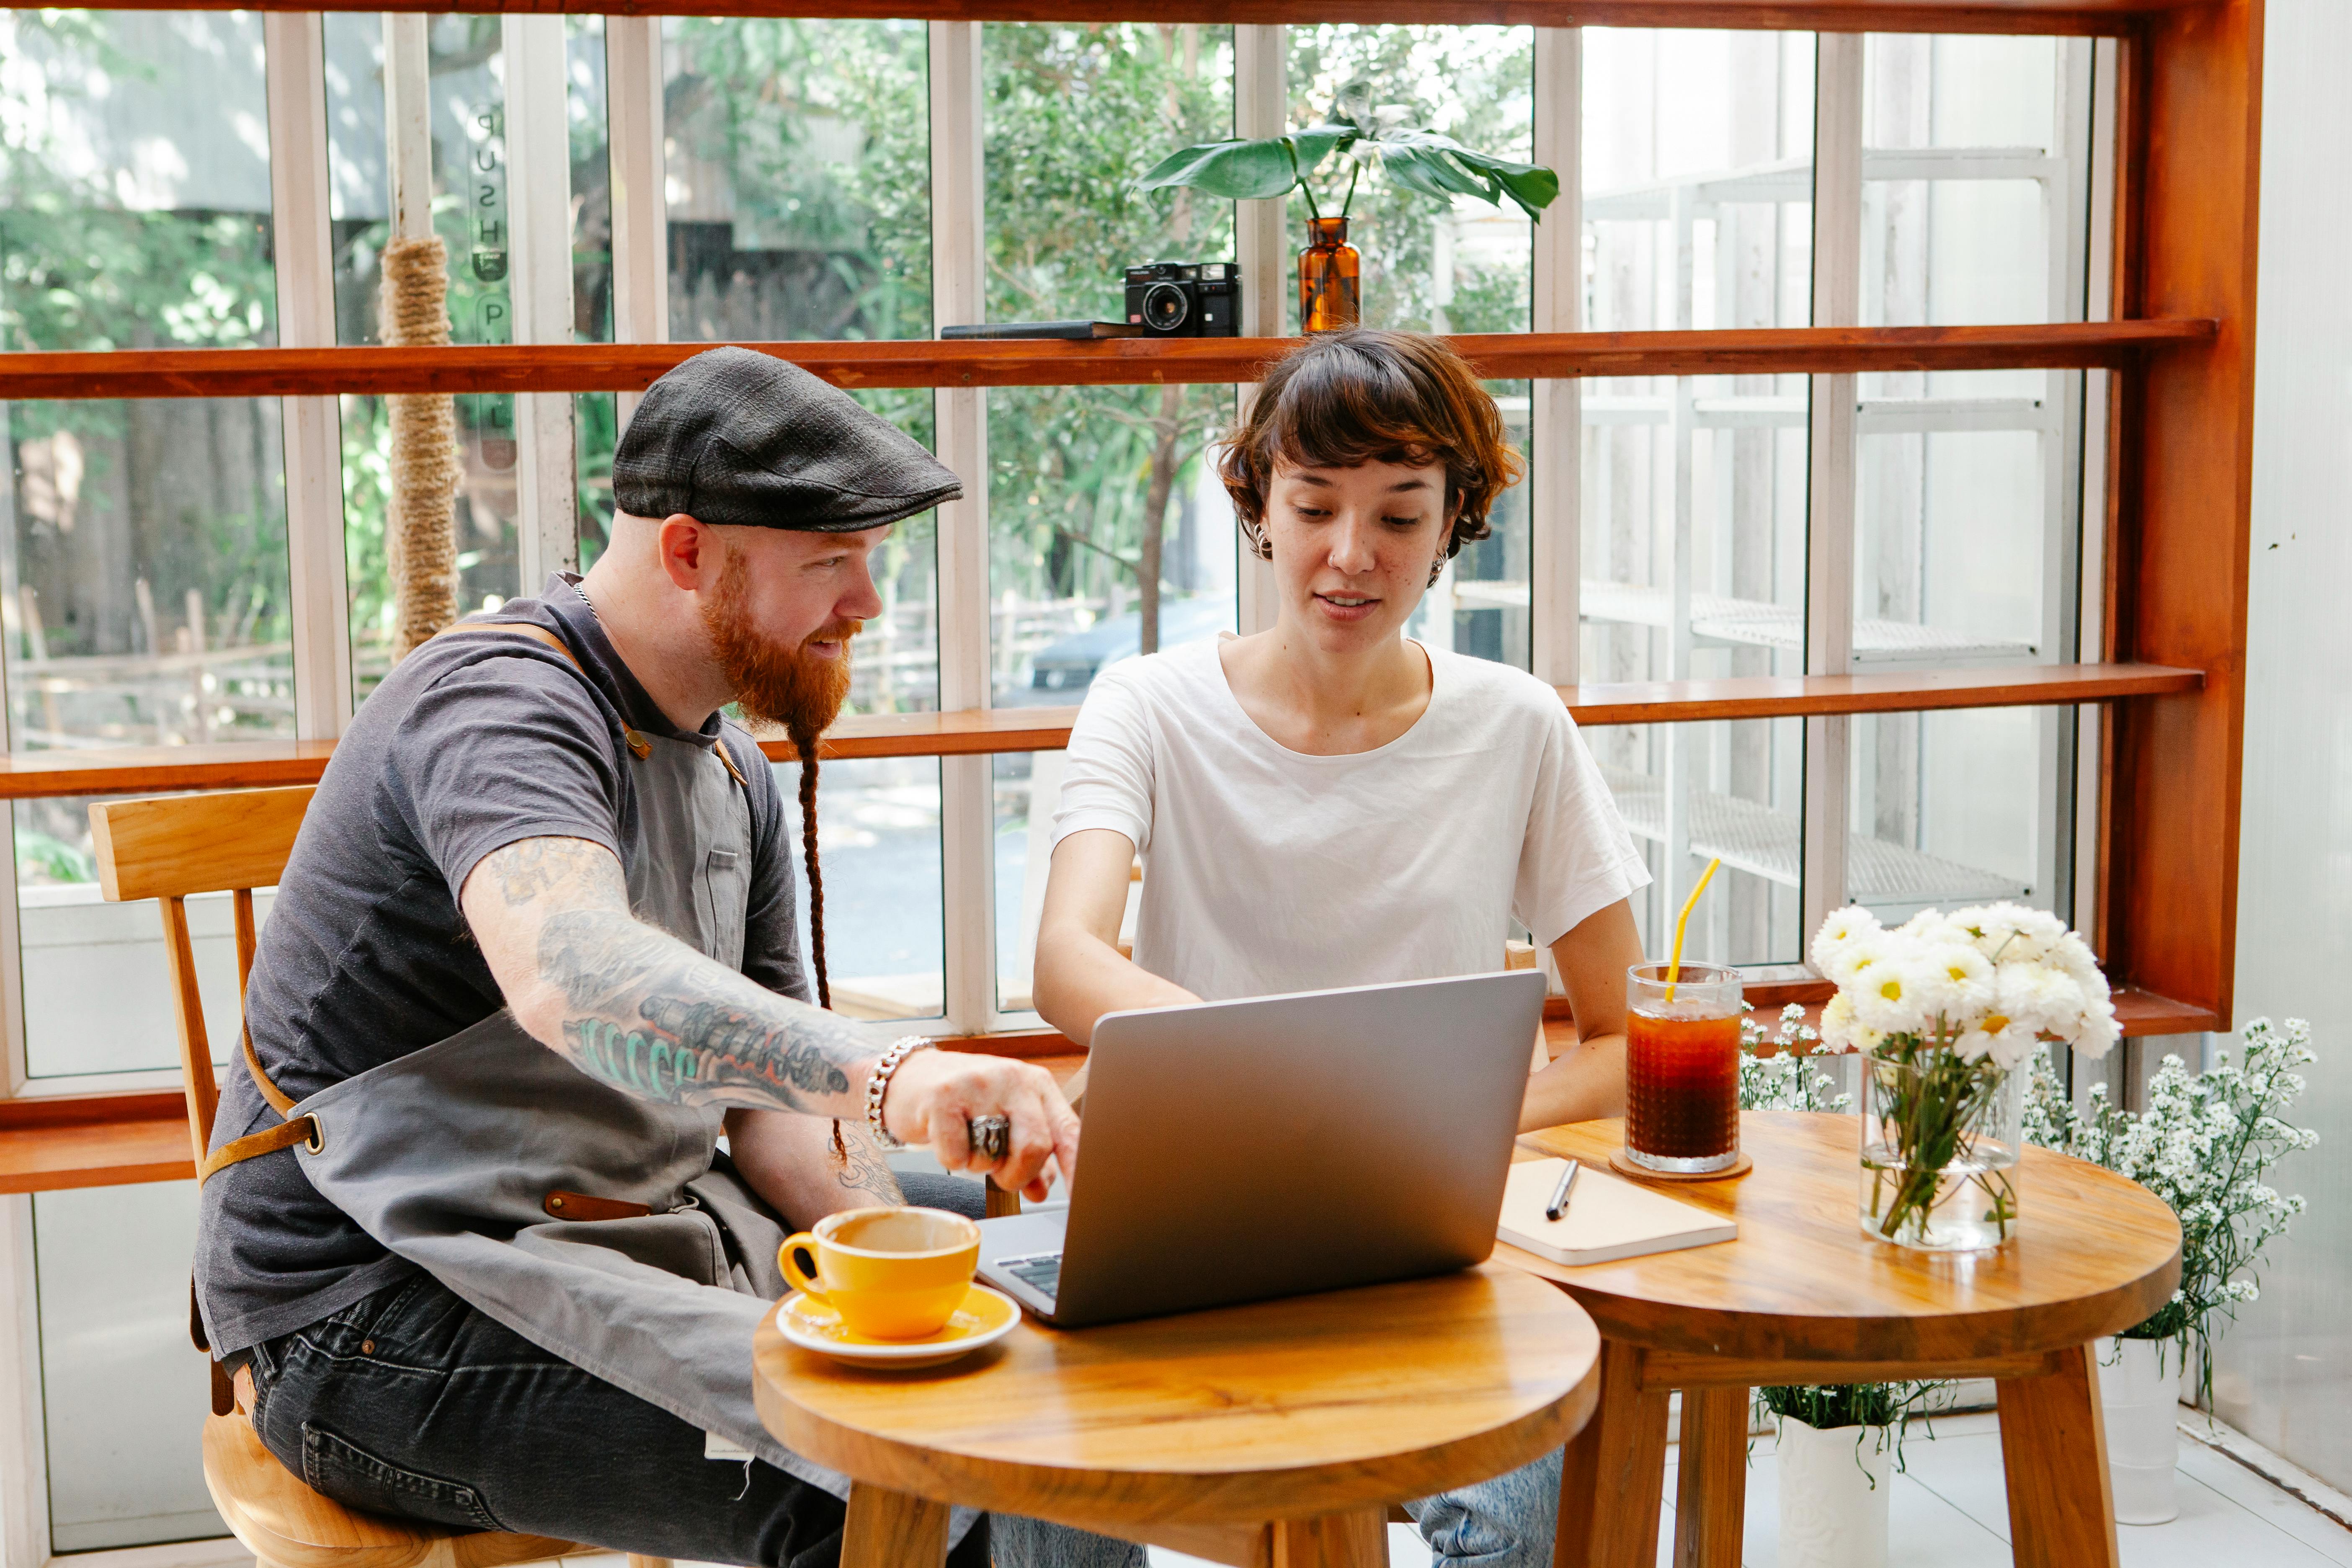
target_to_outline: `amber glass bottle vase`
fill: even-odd
[[[1309,244],[1297,256],[1300,330],[1307,335],[1357,325],[1360,318],[1359,281],[1360,260],[1359,252],[1347,242],[1348,219],[1343,216],[1308,219]]]

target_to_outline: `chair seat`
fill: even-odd
[[[237,1539],[264,1562],[284,1568],[492,1568],[593,1550],[560,1539],[499,1531],[461,1531],[422,1521],[400,1520],[349,1510],[312,1490],[263,1446],[246,1415],[208,1415],[201,1440],[205,1477],[215,1505]]]

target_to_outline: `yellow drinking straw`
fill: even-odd
[[[1711,879],[1722,863],[1720,858],[1715,858],[1708,865],[1688,896],[1677,920],[1664,1000],[1670,1002],[1674,1000],[1679,972],[1680,961],[1687,923],[1693,910]]]

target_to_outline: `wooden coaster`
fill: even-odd
[[[1608,1163],[1614,1173],[1633,1180],[1665,1183],[1699,1183],[1734,1180],[1752,1170],[1753,1161],[1745,1151],[1740,1152],[1733,1165],[1718,1171],[1688,1173],[1658,1171],[1632,1163],[1621,1147],[1610,1154]]]

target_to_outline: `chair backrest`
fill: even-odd
[[[218,1098],[197,981],[184,900],[192,894],[227,891],[233,895],[240,1011],[257,946],[253,889],[278,883],[315,789],[300,786],[100,802],[89,807],[101,893],[108,901],[159,900],[171,979],[194,1158],[201,1165],[207,1151]]]

